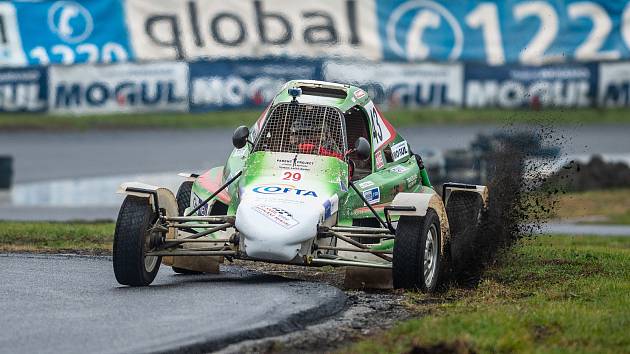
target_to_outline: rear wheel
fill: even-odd
[[[176,198],[178,207],[178,212],[179,216],[183,216],[186,208],[190,207],[190,202],[193,183],[192,181],[184,181],[178,189]]]
[[[184,181],[178,189],[176,199],[177,199],[178,211],[179,216],[183,216],[186,209],[190,206],[190,202],[193,184],[193,181]],[[190,270],[184,268],[176,267],[172,267],[172,269],[175,273],[187,275],[202,274],[202,272]]]
[[[118,282],[123,285],[136,286],[147,286],[153,281],[159,269],[162,257],[154,256],[146,256],[147,252],[155,246],[161,239],[162,235],[149,231],[156,217],[146,197],[127,196],[123,202],[116,223],[113,246],[113,264],[115,276]]]
[[[451,278],[462,285],[474,285],[478,279],[478,266],[486,261],[478,258],[482,256],[480,241],[484,240],[480,232],[484,211],[482,197],[477,193],[455,192],[449,197],[446,207],[446,211],[449,222],[450,233],[451,237],[447,249],[449,250],[450,274]]]
[[[424,292],[436,292],[441,281],[442,274],[441,236],[439,219],[434,210],[428,209],[425,217],[417,217],[403,216],[399,219],[395,239],[393,255],[393,266],[392,273],[394,288],[418,289]]]

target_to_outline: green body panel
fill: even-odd
[[[302,189],[307,192],[310,190],[317,191],[318,197],[337,194],[340,198],[346,194],[348,177],[348,167],[347,163],[339,159],[332,157],[307,155],[291,153],[283,153],[263,152],[259,151],[249,155],[243,169],[243,173],[237,184],[239,189],[243,191],[253,186],[262,185],[284,185]],[[295,162],[302,159],[311,159],[314,164],[307,166],[295,166]],[[297,181],[286,177],[288,172],[299,173],[301,177]],[[237,208],[239,200],[236,195],[231,207]]]

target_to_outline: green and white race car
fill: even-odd
[[[308,80],[287,82],[253,126],[237,128],[233,136],[234,149],[224,166],[215,167],[200,175],[189,174],[175,195],[168,189],[136,182],[124,183],[118,191],[127,195],[121,207],[117,221],[113,249],[113,262],[116,279],[123,285],[146,286],[154,280],[161,263],[171,266],[178,273],[218,272],[220,264],[225,258],[309,266],[344,266],[370,273],[388,274],[393,287],[433,292],[447,278],[454,240],[475,232],[487,200],[487,190],[484,186],[444,183],[442,197],[433,189],[420,156],[413,154],[408,143],[379,112],[365,91],[355,86]]]

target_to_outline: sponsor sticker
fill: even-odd
[[[323,218],[324,220],[328,218],[333,214],[338,211],[338,196],[335,194],[328,200],[323,203],[324,211],[324,212]]]
[[[405,167],[400,165],[398,165],[389,169],[390,171],[398,174],[402,174],[409,170]]]
[[[253,192],[261,194],[276,194],[294,195],[308,197],[318,197],[315,191],[303,189],[296,188],[290,185],[261,185],[253,188]]]
[[[314,161],[303,158],[299,158],[300,154],[295,154],[294,158],[276,158],[277,167],[281,169],[288,169],[306,171],[310,171],[314,165]]]
[[[407,188],[410,188],[416,185],[417,184],[418,176],[415,174],[412,175],[406,178],[406,180]]]
[[[379,187],[375,187],[375,188],[370,189],[363,192],[363,197],[367,200],[369,204],[374,204],[380,202],[380,191]]]
[[[377,170],[383,168],[384,166],[384,162],[383,155],[381,151],[377,151],[375,154],[375,162],[376,168]]]
[[[262,215],[266,217],[284,228],[289,229],[299,224],[299,222],[295,219],[293,217],[291,213],[281,208],[264,205],[258,205],[253,209]]]
[[[371,181],[365,181],[358,184],[358,185],[360,188],[365,189],[374,186],[374,183]]]
[[[202,203],[203,201],[196,193],[192,193],[192,203],[191,207],[195,208],[196,207]],[[209,211],[209,207],[207,202],[205,205],[204,205],[200,208],[196,212],[198,216],[207,216]]]
[[[406,141],[403,141],[396,144],[392,145],[391,149],[392,151],[392,156],[394,161],[397,161],[408,156],[409,152],[408,145]]]
[[[360,89],[359,88],[356,92],[355,90],[354,96],[355,98],[360,99],[366,95],[365,91],[364,91]]]

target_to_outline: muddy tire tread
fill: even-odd
[[[158,271],[161,261],[161,257],[158,258],[157,267],[151,272],[146,272],[144,265],[143,249],[144,239],[144,233],[149,227],[153,214],[150,206],[146,198],[128,195],[124,200],[118,215],[114,236],[113,249],[113,264],[115,276],[118,282],[123,285],[136,286],[145,286],[150,284],[154,279]]]

